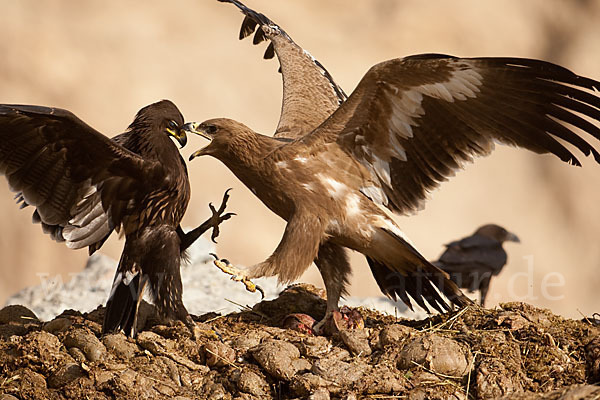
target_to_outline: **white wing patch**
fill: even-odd
[[[462,61],[453,64],[454,70],[446,81],[442,82],[430,83],[412,87],[408,89],[401,89],[388,82],[383,82],[385,97],[390,108],[387,120],[388,146],[384,149],[373,149],[366,144],[359,147],[365,161],[364,165],[369,169],[374,179],[378,179],[382,184],[391,187],[390,164],[391,159],[395,158],[402,161],[407,161],[406,150],[401,143],[401,139],[409,140],[414,137],[414,127],[419,126],[419,119],[426,114],[423,105],[423,95],[448,102],[461,101],[476,97],[482,85],[483,78],[476,68],[467,62]],[[360,190],[372,200],[378,204],[387,205],[388,200],[382,189],[373,187],[364,187]]]
[[[452,75],[448,81],[418,86],[411,89],[428,96],[435,98],[444,100],[448,102],[454,102],[454,100],[465,100],[468,98],[474,98],[480,92],[479,88],[482,84],[483,77],[471,65],[466,69],[458,69],[452,72]]]

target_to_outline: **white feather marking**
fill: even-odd
[[[345,194],[348,190],[348,187],[344,184],[330,177],[326,176],[322,174],[316,174],[317,177],[322,183],[325,187],[330,195],[335,198],[338,198]]]
[[[305,190],[310,191],[314,191],[314,187],[312,183],[303,183],[302,186]]]
[[[127,285],[129,285],[131,282],[139,273],[138,271],[132,272],[134,271],[128,270],[125,273],[125,278],[124,276],[123,282]]]
[[[63,231],[63,235],[65,238],[67,247],[74,249],[77,249],[85,247],[97,242],[106,236],[110,232],[108,218],[98,220],[102,222],[100,225],[95,226],[95,229],[89,229],[89,227],[79,228],[74,228],[71,226],[67,226]],[[68,231],[67,235],[64,231]]]
[[[336,219],[332,219],[329,223],[328,231],[335,234],[339,234],[342,231],[340,222]]]
[[[380,180],[387,185],[391,187],[391,179],[390,174],[389,163],[374,155],[372,156],[373,160],[372,163],[376,173]]]
[[[102,205],[100,196],[96,196],[89,200],[88,200],[90,204],[68,221],[70,225],[79,226],[84,226],[88,224],[92,221],[96,219],[104,213]]]
[[[470,65],[465,65],[467,69],[457,69],[452,72],[450,77],[447,81],[421,85],[414,88],[408,92],[416,91],[430,97],[444,100],[448,102],[454,102],[454,100],[466,100],[466,98],[471,98],[476,97],[476,93],[480,92],[479,88],[482,84],[483,77]]]
[[[346,213],[348,217],[361,214],[360,200],[359,196],[354,193],[352,193],[348,195],[347,194],[345,204],[346,202]]]
[[[287,168],[287,161],[280,161],[276,163],[276,166],[283,169]]]
[[[375,225],[386,229],[392,232],[396,235],[400,237],[408,243],[413,246],[415,245],[412,242],[402,230],[391,220],[385,217],[381,216],[376,217]]]
[[[293,160],[300,162],[300,163],[305,164],[308,160],[308,158],[300,156],[298,156]]]
[[[413,138],[413,131],[411,125],[405,121],[405,115],[401,111],[394,109],[388,121],[388,126],[393,136],[399,135],[406,138]],[[400,145],[400,148],[404,149]]]

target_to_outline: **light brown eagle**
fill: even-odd
[[[386,61],[371,67],[348,99],[321,64],[295,43],[283,29],[262,14],[252,11],[237,0],[219,0],[235,4],[245,15],[240,37],[248,36],[256,29],[254,43],[270,40],[265,57],[278,56],[283,80],[283,104],[279,124],[273,136],[265,136],[236,121],[219,117],[189,127],[210,140],[210,144],[194,153],[192,157],[210,155],[222,161],[268,208],[288,222],[282,240],[270,258],[243,271],[230,266],[220,265],[240,280],[275,275],[284,283],[297,279],[313,261],[319,269],[327,289],[327,315],[337,309],[340,296],[344,294],[350,270],[345,248],[363,253],[382,292],[394,299],[398,297],[412,309],[411,299],[427,310],[427,304],[440,311],[449,307],[439,292],[460,306],[470,303],[446,274],[426,260],[414,247],[396,224],[381,207],[403,215],[419,210],[428,193],[474,157],[490,154],[496,142],[525,148],[538,153],[551,153],[568,163],[580,165],[577,157],[558,140],[572,144],[585,155],[591,154],[600,163],[600,154],[574,131],[576,127],[600,139],[600,111],[599,82],[577,75],[562,67],[539,60],[511,58],[461,58],[438,54],[424,54]]]

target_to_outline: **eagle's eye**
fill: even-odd
[[[179,127],[176,121],[172,120],[170,120],[168,124],[168,127],[175,130]]]
[[[217,129],[218,128],[214,125],[206,125],[203,130],[208,134],[212,134],[216,133]]]

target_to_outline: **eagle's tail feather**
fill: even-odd
[[[429,262],[414,249],[406,240],[387,229],[382,229],[386,237],[385,241],[388,250],[398,250],[392,259],[388,256],[386,261],[379,261],[385,257],[366,257],[374,277],[382,292],[394,300],[400,299],[413,311],[412,299],[429,314],[427,303],[436,310],[440,312],[448,311],[452,307],[443,299],[442,294],[453,304],[460,307],[472,305],[472,301],[464,295],[455,283],[450,280],[447,274]],[[393,247],[391,241],[388,239],[393,239]]]
[[[103,334],[122,330],[126,336],[135,337],[137,332],[136,327],[138,310],[144,288],[146,282],[139,273],[128,280],[121,272],[117,272],[109,298],[106,305],[105,313],[102,328]]]

